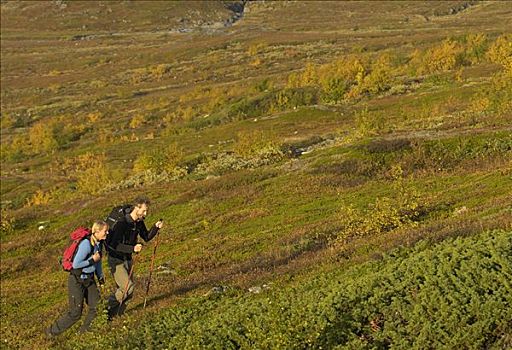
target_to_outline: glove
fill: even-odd
[[[103,277],[102,277],[98,279],[98,282],[100,286],[104,286],[105,282],[105,278]]]

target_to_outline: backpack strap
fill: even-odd
[[[71,261],[73,262],[78,251],[80,244],[85,240],[87,240],[90,244],[90,240],[92,233],[79,240],[77,248],[74,253]],[[80,276],[83,272],[83,268],[78,268],[76,269],[72,268],[69,272],[77,277],[81,277]],[[90,253],[87,257],[88,260],[94,253],[93,249],[91,249]]]

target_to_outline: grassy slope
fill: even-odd
[[[363,264],[355,268],[321,274],[298,285],[286,287],[264,286],[261,294],[254,295],[231,289],[224,295],[213,293],[207,296],[188,300],[179,306],[159,313],[152,313],[140,322],[145,325],[132,332],[124,330],[112,337],[96,336],[93,342],[97,347],[122,348],[139,347],[142,341],[146,348],[178,349],[223,348],[227,349],[250,348],[272,349],[313,348],[361,349],[394,347],[412,349],[448,347],[481,348],[503,348],[510,344],[511,292],[512,263],[509,252],[511,247],[510,232],[494,231],[463,239],[449,240],[437,245],[421,244],[411,250],[394,251],[380,261]],[[75,342],[77,348],[88,348],[83,343]]]
[[[239,131],[262,130],[282,142],[301,144],[316,136],[335,140],[296,159],[286,159],[274,165],[228,173],[212,178],[146,185],[143,189],[154,201],[149,223],[158,217],[166,217],[169,227],[164,232],[156,264],[169,263],[172,266],[172,275],[158,275],[151,287],[150,315],[140,309],[142,291],[139,289],[130,316],[116,322],[134,322],[139,317],[147,317],[181,299],[207,292],[216,284],[243,288],[272,281],[286,285],[295,277],[298,282],[327,270],[349,266],[380,256],[396,246],[409,246],[426,237],[436,241],[448,236],[470,235],[488,229],[510,226],[510,148],[504,153],[487,151],[477,141],[510,143],[510,116],[463,119],[454,112],[466,109],[473,94],[488,86],[495,65],[479,64],[464,71],[466,82],[425,81],[418,89],[399,96],[385,96],[342,106],[310,106],[244,120],[222,119],[222,124],[196,130],[193,126],[206,120],[199,111],[195,121],[180,123],[172,132],[161,122],[166,115],[179,107],[196,106],[208,89],[227,89],[236,95],[227,105],[240,97],[235,94],[261,96],[254,87],[265,78],[282,85],[290,72],[303,69],[306,62],[326,63],[344,54],[388,50],[398,54],[410,53],[413,48],[424,48],[451,35],[484,32],[493,37],[505,31],[511,12],[503,2],[481,3],[449,16],[454,3],[333,3],[333,2],[251,3],[244,19],[230,29],[197,29],[205,23],[223,20],[232,14],[217,3],[193,3],[185,9],[181,3],[156,2],[142,11],[134,10],[135,3],[70,3],[61,9],[55,3],[2,3],[2,149],[16,135],[24,134],[37,121],[50,122],[61,115],[62,120],[87,125],[88,131],[53,154],[2,162],[2,202],[15,220],[15,232],[2,232],[2,344],[9,347],[47,347],[52,344],[42,339],[39,332],[65,308],[64,281],[56,261],[66,239],[64,234],[76,226],[105,215],[111,206],[132,197],[142,189],[100,194],[99,197],[81,194],[66,189],[73,179],[52,169],[65,160],[88,151],[105,151],[114,173],[126,174],[141,150],[176,141],[190,158],[231,149]],[[339,231],[342,202],[365,211],[378,197],[395,197],[395,183],[390,176],[393,165],[401,164],[410,176],[405,180],[409,188],[415,188],[427,214],[418,227],[406,227],[374,236],[354,237],[332,246],[330,239]],[[357,114],[366,107],[376,118],[386,118],[383,128],[362,138],[350,138],[357,128]],[[22,207],[37,189],[55,191],[48,206]],[[142,282],[149,268],[150,248],[143,253],[137,268]],[[129,129],[130,121],[137,113],[145,116],[145,124]],[[159,77],[150,74],[157,65],[164,64],[171,70]],[[394,139],[406,139],[420,146],[400,148]],[[100,130],[108,131],[110,142],[96,144]],[[99,123],[90,123],[89,113],[101,112]],[[417,161],[424,150],[434,149],[433,156]],[[225,112],[221,108],[207,118],[224,118]],[[437,159],[435,152],[445,148],[453,152]],[[140,140],[132,143],[120,137],[135,134]],[[192,28],[192,33],[175,33],[174,29]],[[41,220],[48,228],[43,231],[35,230]],[[77,35],[89,35],[88,40],[73,40]],[[53,346],[70,347],[61,339]],[[254,64],[254,51],[262,63]],[[143,140],[150,133],[154,134],[154,140]],[[304,22],[304,10],[312,16]],[[24,24],[24,18],[38,18]],[[485,150],[475,155],[471,149]],[[466,206],[464,214],[454,214]]]

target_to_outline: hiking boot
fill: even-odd
[[[119,306],[115,306],[117,307],[108,307],[107,310],[107,321],[112,321],[115,316],[117,316],[119,308]]]

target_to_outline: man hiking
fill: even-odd
[[[149,198],[141,196],[135,199],[131,206],[123,207],[114,210],[120,214],[117,219],[112,219],[111,215],[107,220],[111,227],[106,243],[106,247],[108,255],[108,263],[117,286],[117,290],[108,298],[107,307],[109,321],[110,319],[125,312],[127,300],[131,299],[134,290],[132,253],[139,253],[143,245],[137,242],[138,235],[146,242],[154,238],[163,224],[162,220],[157,222],[148,230],[144,222],[150,202]]]

